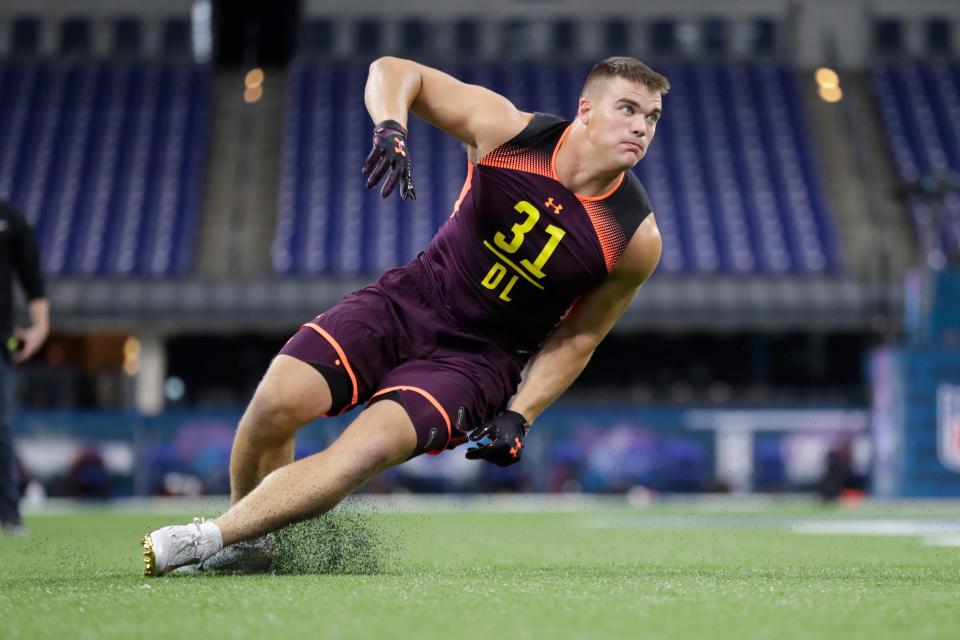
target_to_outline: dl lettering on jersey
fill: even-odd
[[[940,384],[937,393],[938,413],[938,456],[941,463],[951,471],[960,472],[960,385]]]

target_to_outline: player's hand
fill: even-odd
[[[392,120],[384,120],[375,126],[373,134],[372,148],[362,167],[362,174],[367,175],[366,186],[369,190],[374,187],[387,175],[381,190],[381,195],[384,199],[391,194],[399,181],[401,197],[406,200],[416,199],[412,181],[410,153],[408,149],[406,131],[400,123]]]
[[[18,364],[27,361],[40,348],[46,339],[48,334],[48,330],[41,326],[36,325],[26,328],[16,327],[14,330],[14,336],[18,344],[14,354],[14,362]]]
[[[466,459],[482,459],[502,467],[508,466],[520,461],[523,447],[523,439],[530,425],[521,414],[513,411],[505,410],[491,422],[485,423],[470,433],[469,440],[478,443],[477,447],[469,448],[466,452]]]

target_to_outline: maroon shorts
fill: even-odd
[[[376,283],[350,294],[326,312],[301,327],[279,352],[313,365],[323,374],[332,391],[332,406],[328,415],[338,415],[362,403],[388,398],[398,401],[409,414],[417,433],[417,447],[413,455],[437,453],[465,442],[468,432],[503,409],[517,387],[527,356],[516,355],[459,327],[452,313],[444,307],[416,261],[409,265],[386,272]]]

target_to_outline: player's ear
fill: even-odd
[[[580,98],[578,106],[577,119],[581,121],[582,124],[587,125],[589,124],[592,114],[592,110],[593,106],[589,99],[585,97]]]

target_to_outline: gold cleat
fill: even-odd
[[[143,576],[152,576],[156,575],[156,558],[151,539],[147,534],[140,540],[143,548],[143,557],[144,565]]]

